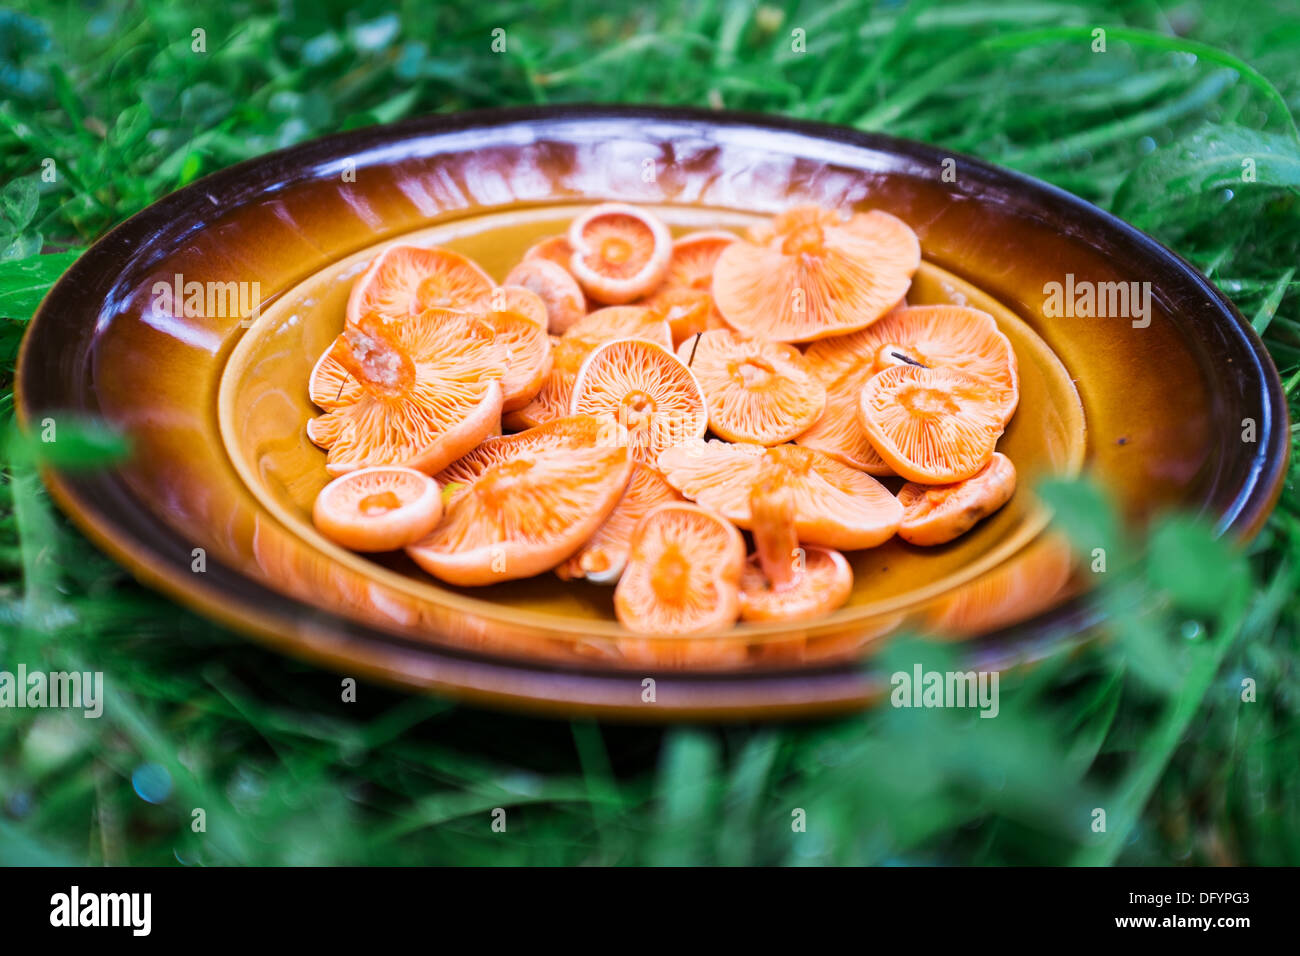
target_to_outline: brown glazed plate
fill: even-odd
[[[1036,479],[1086,472],[1111,489],[1129,521],[1139,524],[1165,509],[1191,509],[1214,518],[1222,532],[1245,538],[1258,531],[1279,493],[1288,454],[1286,408],[1275,368],[1249,325],[1202,275],[1155,241],[1079,199],[1028,178],[921,144],[780,118],[660,108],[558,107],[430,117],[328,137],[229,168],[174,193],[118,227],[88,250],[48,294],[24,339],[17,384],[20,415],[28,423],[66,415],[102,417],[130,436],[132,455],[110,471],[45,475],[55,499],[87,535],[150,586],[283,652],[353,675],[494,706],[644,720],[789,717],[863,707],[886,684],[863,658],[904,627],[964,641],[971,667],[1004,668],[1051,653],[1093,622],[1081,573],[1032,498]],[[1015,347],[1021,371],[1021,406],[999,447],[1017,463],[1023,485],[1008,507],[950,546],[922,550],[897,541],[854,556],[856,586],[848,605],[819,621],[745,626],[709,637],[647,639],[624,632],[613,618],[611,589],[544,576],[473,590],[443,587],[399,556],[363,557],[338,549],[312,529],[309,504],[325,480],[323,454],[306,440],[308,370],[342,325],[348,286],[375,251],[396,240],[451,246],[479,260],[498,280],[536,238],[557,232],[584,205],[607,199],[653,205],[675,229],[738,228],[797,202],[893,212],[917,230],[925,256],[908,301],[969,303],[992,313]],[[214,294],[160,305],[177,282]],[[1254,421],[1254,442],[1242,441],[1244,420]]]

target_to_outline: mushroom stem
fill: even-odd
[[[415,382],[415,368],[412,359],[396,342],[392,333],[378,316],[372,314],[364,317],[355,324],[345,329],[342,342],[335,352],[336,357],[348,372],[365,388],[378,395],[405,395]]]
[[[767,480],[756,484],[750,493],[751,528],[760,564],[774,592],[788,590],[797,584],[803,565],[795,524],[794,496],[789,486],[775,481]]]

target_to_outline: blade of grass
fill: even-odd
[[[938,65],[909,83],[859,117],[853,125],[865,129],[882,129],[910,107],[952,81],[985,59],[990,53],[1019,51],[1039,46],[1071,41],[1086,44],[1091,42],[1093,28],[1063,26],[1022,31],[992,37],[979,42],[961,54]],[[1235,70],[1265,96],[1276,110],[1280,111],[1289,134],[1300,143],[1300,132],[1283,96],[1269,80],[1240,58],[1204,43],[1131,28],[1109,27],[1106,31],[1107,41],[1118,40],[1137,46],[1167,52],[1191,53],[1201,59]]]

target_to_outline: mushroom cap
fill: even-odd
[[[739,584],[745,558],[743,540],[736,528],[718,514],[690,503],[678,502],[659,505],[645,514],[632,535],[626,565],[615,591],[615,611],[622,626],[639,633],[670,635],[705,633],[729,628],[739,616]]]
[[[680,345],[677,356],[688,364],[703,389],[709,412],[709,425],[713,432],[726,440],[772,445],[789,441],[810,428],[821,415],[826,403],[826,391],[798,350],[792,346],[745,337],[729,329],[706,331]]]
[[[483,317],[493,330],[496,342],[501,346],[503,366],[501,380],[503,395],[503,412],[513,411],[527,406],[542,388],[550,372],[553,360],[550,340],[545,327],[524,313],[513,308],[507,307],[499,310],[489,310]]]
[[[606,426],[595,416],[580,415],[562,417],[514,434],[488,437],[467,454],[453,462],[435,476],[441,484],[470,485],[485,471],[494,464],[523,455],[558,449],[596,447],[608,434]]]
[[[996,451],[983,469],[964,481],[942,485],[924,485],[910,482],[901,488],[898,496],[905,512],[899,531],[900,537],[912,544],[926,546],[939,545],[955,539],[998,510],[1010,500],[1016,488],[1016,471],[1011,460]]]
[[[673,249],[672,237],[666,225],[648,210],[622,203],[603,203],[574,219],[566,236],[573,250],[568,268],[592,299],[610,305],[628,303],[655,290],[667,273]]]
[[[799,620],[816,617],[841,607],[851,594],[853,582],[852,568],[840,551],[814,546],[802,547],[802,565],[790,586],[780,590],[773,589],[756,554],[750,556],[741,580],[741,619],[748,621],[776,621]]]
[[[546,307],[548,330],[553,334],[562,334],[586,313],[586,301],[582,291],[574,277],[565,269],[553,261],[542,257],[526,258],[509,271],[505,279],[505,285],[524,287],[541,298]]]
[[[721,253],[714,268],[712,293],[726,323],[748,335],[783,342],[807,342],[860,329],[878,320],[905,295],[920,261],[920,243],[905,222],[877,210],[847,219],[832,211],[804,205],[777,216],[770,224],[751,230],[750,240],[733,243]]]
[[[708,426],[708,412],[700,385],[688,367],[661,345],[638,339],[615,339],[599,346],[587,357],[574,381],[570,410],[571,414],[591,414],[608,417],[617,424],[619,436],[629,445],[636,459],[652,464],[663,449],[684,440],[702,438]]]
[[[987,464],[1005,427],[1005,409],[1012,400],[1010,388],[954,369],[903,365],[885,369],[868,380],[861,393],[858,417],[873,446],[896,473],[911,481],[927,484],[951,483],[971,477]]]
[[[595,348],[604,342],[619,338],[640,338],[667,346],[672,339],[666,322],[647,308],[636,306],[614,306],[599,309],[584,316],[573,323],[563,335],[552,339],[552,368],[539,392],[530,403],[507,417],[506,424],[517,428],[532,427],[569,414],[574,381],[584,361]]]
[[[584,447],[531,450],[522,442],[511,456],[489,465],[470,485],[454,492],[437,527],[426,537],[405,549],[411,559],[436,578],[460,586],[483,585],[532,576],[552,568],[570,556],[594,533],[620,500],[631,474],[632,461],[627,449],[619,447]]]
[[[418,314],[429,308],[484,309],[495,284],[489,275],[470,259],[451,250],[440,248],[426,248],[400,243],[388,247],[375,258],[354,284],[349,297],[346,313],[348,323],[358,322],[365,315],[377,313],[390,320],[401,319]]]
[[[432,308],[411,319],[387,323],[374,313],[349,326],[319,364],[323,380],[350,374],[358,386],[340,393],[336,406],[308,422],[307,437],[327,451],[326,471],[335,476],[369,465],[402,465],[431,474],[463,455],[499,427],[503,395],[500,379],[504,365],[502,348],[490,325],[471,313]]]
[[[646,513],[663,503],[683,500],[655,468],[638,462],[634,466],[631,480],[618,504],[589,540],[568,560],[556,568],[557,575],[563,579],[584,578],[595,583],[612,584],[618,580],[625,566],[633,532]]]
[[[436,526],[442,514],[442,500],[437,482],[421,472],[398,466],[377,466],[356,470],[332,480],[319,492],[313,506],[313,523],[327,538],[353,551],[374,552],[397,550],[423,537]]]
[[[873,477],[842,464],[815,450],[787,444],[768,448],[754,444],[710,440],[683,443],[662,452],[657,463],[669,482],[687,497],[719,512],[742,528],[752,529],[751,494],[758,482],[775,479],[794,486],[795,522],[799,542],[846,550],[875,547],[893,536],[902,518],[902,508],[895,497]]]

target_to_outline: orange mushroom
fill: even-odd
[[[553,262],[567,271],[574,251],[566,235],[558,235],[545,238],[532,245],[525,253],[523,259],[528,260],[540,258]]]
[[[608,426],[589,414],[557,418],[538,426],[514,434],[487,438],[466,455],[458,459],[435,476],[442,485],[468,486],[492,465],[523,455],[527,456],[542,451],[595,447],[600,444],[615,444],[609,438]]]
[[[678,345],[697,334],[707,330],[727,327],[718,315],[711,296],[705,292],[689,289],[664,289],[644,301],[647,307],[668,324],[674,346]]]
[[[794,445],[765,446],[709,440],[682,443],[660,453],[657,464],[669,482],[686,497],[713,509],[746,530],[752,529],[751,493],[759,482],[777,480],[788,482],[794,491],[796,535],[800,542],[845,550],[875,547],[893,536],[902,518],[902,508],[895,497],[874,478],[840,463],[817,451]]]
[[[345,328],[323,361],[322,380],[343,380],[350,375],[357,387],[339,394],[337,405],[307,424],[307,437],[327,451],[326,471],[335,476],[370,465],[401,465],[432,474],[465,453],[499,427],[503,396],[500,380],[504,354],[490,327],[471,314],[435,309],[411,320],[391,324],[372,314]]]
[[[1011,388],[952,369],[902,365],[888,368],[869,379],[862,391],[859,406],[859,420],[874,448],[895,472],[910,481],[926,484],[954,483],[971,477],[987,464],[1004,429],[1005,410],[1011,401]]]
[[[825,389],[811,371],[802,354],[793,346],[747,338],[725,328],[700,333],[680,346],[677,356],[690,367],[705,394],[711,431],[728,440],[770,445],[783,443],[806,431],[821,415],[826,399]]]
[[[654,343],[666,348],[671,348],[671,335],[663,316],[648,308],[640,306],[609,306],[592,311],[573,325],[567,334],[569,338],[588,341],[594,345],[621,338],[634,338]]]
[[[741,582],[741,616],[743,620],[764,621],[806,619],[835,610],[847,600],[852,589],[853,577],[848,563],[838,551],[817,547],[801,547],[797,537],[796,504],[797,485],[786,470],[768,470],[750,491],[750,520],[756,551],[747,563]]]
[[[711,293],[714,268],[723,251],[738,239],[734,233],[719,231],[695,231],[674,241],[668,269],[663,282],[663,289],[689,289]]]
[[[351,550],[363,552],[389,551],[399,549],[420,539],[435,527],[441,517],[442,506],[438,483],[421,472],[402,467],[376,466],[357,470],[334,479],[323,488],[315,500],[312,514],[314,524],[325,536]]]
[[[670,325],[675,347],[696,333],[726,326],[712,297],[712,277],[716,261],[724,249],[737,240],[736,234],[720,231],[703,231],[689,234],[675,240],[667,272],[660,286],[645,300],[645,304],[663,313]]]
[[[308,394],[311,401],[320,408],[329,411],[354,404],[361,395],[362,387],[359,381],[353,377],[347,366],[338,359],[339,343],[337,338],[318,358],[309,375]]]
[[[701,438],[707,429],[708,415],[700,385],[688,367],[663,346],[637,339],[617,339],[598,346],[585,360],[574,381],[570,410],[572,414],[590,414],[607,417],[617,423],[619,436],[631,449],[636,460],[652,464],[663,449],[682,441]]]
[[[504,284],[524,287],[536,294],[545,303],[547,314],[547,328],[553,334],[562,334],[586,313],[586,301],[581,288],[571,274],[562,267],[549,260],[538,257],[519,262],[507,275]]]
[[[527,406],[536,396],[543,386],[550,372],[552,364],[551,342],[545,327],[523,313],[510,307],[486,312],[483,317],[491,327],[495,340],[502,348],[502,371],[503,411],[510,412]]]
[[[486,467],[472,483],[454,492],[437,527],[425,538],[406,549],[411,558],[431,575],[452,584],[464,586],[483,585],[532,576],[555,567],[575,552],[592,535],[618,503],[631,476],[632,461],[625,447],[580,447],[539,450],[519,442],[509,456]]]
[[[749,558],[741,580],[741,620],[760,622],[801,620],[819,617],[844,605],[852,593],[854,572],[840,551],[810,545],[799,549],[798,569],[794,585],[784,590],[774,589],[756,554]]]
[[[354,284],[349,298],[346,313],[348,323],[356,323],[369,314],[376,313],[389,320],[402,319],[419,314],[429,308],[484,310],[495,283],[473,260],[449,250],[440,248],[428,249],[399,243],[387,248],[376,258]]]
[[[569,414],[574,381],[583,362],[598,345],[617,338],[638,338],[668,346],[671,340],[667,324],[648,309],[634,306],[616,306],[597,310],[576,321],[562,336],[552,340],[552,367],[541,389],[531,403],[506,417],[506,424],[514,429],[532,427]]]
[[[721,252],[713,273],[713,296],[726,323],[747,335],[782,342],[806,342],[863,328],[879,319],[903,297],[920,262],[920,244],[911,229],[896,217],[877,211],[844,219],[838,213],[814,206],[801,206],[776,216],[769,225],[751,231],[751,241],[736,241]]]
[[[808,347],[805,357],[828,393],[827,407],[820,419],[796,440],[801,444],[826,452],[841,461],[880,476],[893,473],[871,443],[856,414],[862,388],[872,376],[888,367],[909,364],[956,369],[1007,386],[1009,394],[1003,421],[1009,421],[1018,402],[1018,364],[1014,350],[989,313],[960,305],[897,307],[876,323],[859,331],[814,342]]]
[[[666,225],[649,211],[622,203],[605,203],[592,208],[571,222],[567,237],[573,250],[569,270],[589,296],[599,302],[613,305],[628,303],[651,292],[658,287],[667,273],[672,252],[672,237]]]
[[[877,477],[891,476],[895,473],[876,450],[859,420],[858,413],[862,388],[870,374],[860,378],[855,373],[831,380],[821,377],[826,390],[826,400],[823,412],[813,425],[794,439],[799,445],[819,451],[842,463]]]
[[[938,485],[905,484],[897,496],[905,511],[898,535],[912,544],[927,546],[943,544],[957,538],[1007,503],[1015,492],[1016,472],[1011,460],[1001,453],[995,452],[989,462],[972,477],[952,484]]]
[[[743,539],[734,526],[716,514],[690,503],[667,503],[654,508],[644,515],[632,536],[626,565],[615,591],[615,611],[624,628],[638,633],[658,635],[681,635],[707,633],[729,628],[739,615],[739,583],[745,559]]]
[[[544,329],[548,329],[548,314],[545,302],[534,292],[522,286],[504,285],[494,290],[491,300],[491,311],[516,311]]]
[[[621,576],[626,563],[631,537],[642,517],[659,504],[683,500],[655,468],[636,462],[629,485],[617,506],[592,537],[570,558],[556,568],[557,575],[563,579],[585,578],[595,583],[612,584]]]

